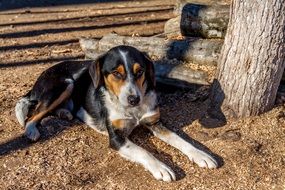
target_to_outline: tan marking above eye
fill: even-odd
[[[141,77],[136,80],[136,84],[143,95],[144,93],[145,95],[145,91],[146,89],[144,83],[145,79],[145,75],[143,74]]]
[[[123,77],[126,75],[125,69],[123,65],[119,65],[116,69],[116,71],[120,73]]]
[[[145,74],[143,73],[140,77],[136,78],[136,84],[141,92],[141,94],[144,94],[145,93],[145,89],[146,89],[144,84],[145,78]],[[142,70],[142,68],[140,64],[139,63],[135,63],[133,66],[133,72],[135,76],[140,70]]]
[[[135,63],[133,66],[133,73],[135,74],[142,69],[142,68],[139,63]]]
[[[118,80],[113,74],[109,74],[106,78],[104,75],[104,79],[107,89],[117,96],[118,97],[120,93],[122,86],[125,85],[125,81],[123,80]]]

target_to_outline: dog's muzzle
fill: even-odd
[[[138,105],[140,101],[140,97],[138,96],[131,95],[127,97],[128,103],[132,106],[137,106]]]

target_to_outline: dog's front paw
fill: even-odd
[[[166,165],[158,160],[154,160],[147,169],[149,170],[154,177],[158,180],[162,180],[168,182],[177,180],[175,174],[172,169],[171,169]]]
[[[26,137],[33,141],[37,141],[39,139],[40,135],[40,134],[36,126],[36,123],[32,122],[28,122],[25,129],[25,133]]]
[[[69,110],[61,108],[62,109],[58,109],[56,112],[57,116],[61,119],[67,120],[70,121],[73,119],[73,115],[72,114]]]
[[[189,159],[195,163],[200,167],[205,167],[210,169],[219,167],[218,166],[218,164],[216,160],[210,155],[203,151],[199,150],[191,150],[187,155]]]

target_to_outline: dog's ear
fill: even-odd
[[[93,84],[95,88],[96,89],[97,89],[104,83],[103,76],[102,72],[101,71],[102,68],[105,55],[106,54],[101,54],[103,55],[98,56],[91,64],[89,68],[89,73],[92,79]]]
[[[146,74],[145,72],[146,79],[148,83],[148,85],[152,86],[154,88],[156,84],[155,78],[155,74],[154,65],[151,59],[148,55],[147,53],[143,52],[142,52],[144,59],[144,60],[146,64]]]

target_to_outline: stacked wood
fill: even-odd
[[[122,45],[127,45],[136,47],[138,49],[147,53],[152,57],[159,59],[165,58],[170,59],[175,59],[192,62],[194,63],[208,65],[217,65],[217,60],[224,40],[214,39],[186,38],[182,40],[165,40],[164,38],[152,37],[138,37],[120,36],[116,34],[108,34],[100,40],[90,39],[80,39],[80,45],[83,50],[88,56],[91,51],[91,57],[94,52],[105,52],[115,46]]]
[[[96,59],[101,54],[118,45],[128,45],[133,46],[149,54],[153,58],[160,61],[155,62],[155,67],[157,80],[164,83],[182,87],[187,87],[187,84],[209,84],[209,80],[207,74],[204,72],[192,69],[186,67],[178,61],[172,61],[169,59],[180,58],[181,60],[185,60],[201,64],[216,65],[219,52],[220,52],[220,48],[223,42],[220,40],[209,40],[193,38],[188,38],[184,40],[174,41],[176,40],[166,40],[162,38],[154,37],[136,37],[120,36],[116,34],[110,34],[105,36],[100,40],[85,38],[80,38],[80,45],[87,58]]]
[[[174,32],[174,34],[180,34],[184,36],[190,36],[208,38],[224,38],[226,31],[229,19],[229,5],[225,3],[218,3],[215,1],[211,1],[201,0],[197,1],[191,0],[179,0],[175,12],[177,17],[170,20],[166,22],[164,30],[168,37],[172,37]],[[170,31],[174,31],[173,33]]]

